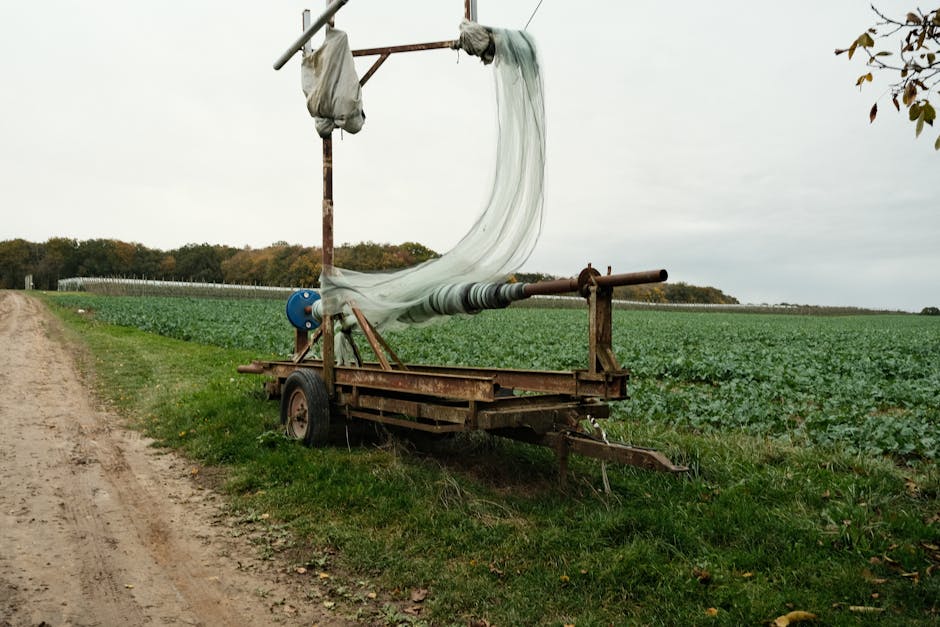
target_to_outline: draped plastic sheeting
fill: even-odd
[[[543,198],[545,146],[544,110],[539,65],[534,42],[527,32],[493,29],[496,47],[495,74],[499,129],[494,185],[485,208],[471,229],[454,248],[442,256],[412,268],[386,273],[360,273],[335,267],[331,275],[321,275],[321,292],[326,313],[336,315],[349,305],[358,306],[375,327],[385,329],[424,322],[444,311],[462,311],[460,302],[430,305],[429,300],[450,294],[460,299],[467,290],[446,288],[451,285],[503,280],[522,265],[532,251],[541,229]]]
[[[339,127],[350,133],[358,133],[366,119],[362,109],[361,91],[346,33],[337,29],[328,29],[323,45],[313,53],[305,55],[302,62],[301,71],[302,90],[307,100],[308,112],[314,117],[317,131],[321,137],[329,137],[335,127]]]

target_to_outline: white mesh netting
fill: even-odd
[[[360,308],[371,323],[381,330],[424,322],[437,315],[465,311],[458,300],[468,292],[460,285],[503,280],[528,258],[540,233],[542,215],[545,149],[545,131],[541,76],[534,42],[527,32],[492,29],[496,47],[494,66],[499,128],[493,189],[483,211],[471,229],[454,248],[440,257],[411,268],[385,273],[363,273],[337,268],[330,274],[321,275],[321,291],[325,313],[338,314],[351,305]]]

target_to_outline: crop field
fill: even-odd
[[[235,367],[254,358],[286,357],[294,338],[279,302],[52,294],[44,297],[67,327],[62,339],[86,345],[99,392],[129,423],[190,460],[199,476],[218,470],[231,506],[244,527],[258,534],[259,552],[290,572],[313,571],[306,599],[353,623],[397,625],[769,625],[793,611],[810,611],[824,625],[936,625],[940,610],[940,471],[936,465],[940,399],[940,320],[920,315],[827,317],[638,311],[614,312],[614,347],[621,362],[632,369],[631,399],[617,404],[605,427],[612,437],[661,450],[691,472],[673,475],[609,465],[610,494],[603,491],[598,461],[574,457],[564,487],[558,483],[558,464],[550,450],[476,434],[426,445],[394,437],[357,447],[342,443],[309,450],[280,432],[277,404],[263,398],[258,377],[235,375]],[[582,367],[586,360],[586,313],[582,310],[509,308],[392,334],[388,338],[404,359],[419,362],[559,369]],[[416,589],[428,597],[416,608],[411,595]]]
[[[616,405],[608,428],[619,437],[629,439],[630,425],[639,422],[673,426],[687,431],[709,433],[731,431],[767,436],[799,445],[838,446],[861,454],[889,454],[904,461],[935,460],[940,454],[940,325],[935,318],[910,315],[823,317],[685,312],[615,311],[614,316],[614,347],[620,362],[631,370],[631,400]],[[448,320],[428,327],[389,334],[390,341],[403,360],[424,363],[546,369],[576,369],[586,365],[586,314],[580,310],[512,308]],[[287,356],[293,343],[293,331],[285,319],[282,300],[234,300],[157,297],[110,297],[85,294],[55,294],[54,301],[73,310],[84,309],[97,320],[200,343],[254,351],[258,357]]]

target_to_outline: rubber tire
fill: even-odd
[[[287,436],[300,440],[307,446],[320,446],[328,440],[330,417],[330,402],[326,387],[319,375],[309,369],[298,369],[286,378],[282,391],[280,409],[281,422],[286,428]]]

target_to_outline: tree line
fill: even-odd
[[[238,248],[226,245],[190,244],[166,251],[112,239],[79,240],[68,238],[52,238],[41,244],[15,238],[0,242],[0,287],[7,289],[23,288],[26,275],[32,275],[33,287],[42,290],[55,290],[59,279],[78,277],[124,277],[179,281],[291,287],[317,287],[321,268],[321,249],[282,242],[263,248]],[[369,242],[339,245],[334,252],[335,265],[357,271],[380,271],[408,267],[439,256],[437,252],[417,242],[395,244]],[[618,299],[660,303],[738,304],[738,300],[713,287],[699,287],[680,283],[616,287],[613,295]],[[542,273],[516,273],[509,281],[532,282],[555,279],[560,277]]]
[[[213,244],[189,244],[167,251],[147,247],[141,244],[109,239],[78,240],[67,238],[52,238],[42,244],[19,239],[0,241],[0,288],[23,288],[26,275],[32,275],[34,288],[44,290],[55,290],[59,279],[74,277],[130,277],[166,280],[255,285],[316,287],[321,269],[321,248],[278,242],[264,248],[242,248]],[[362,271],[374,271],[407,267],[438,256],[436,252],[417,242],[407,242],[399,245],[363,242],[338,246],[333,253],[336,266]]]

